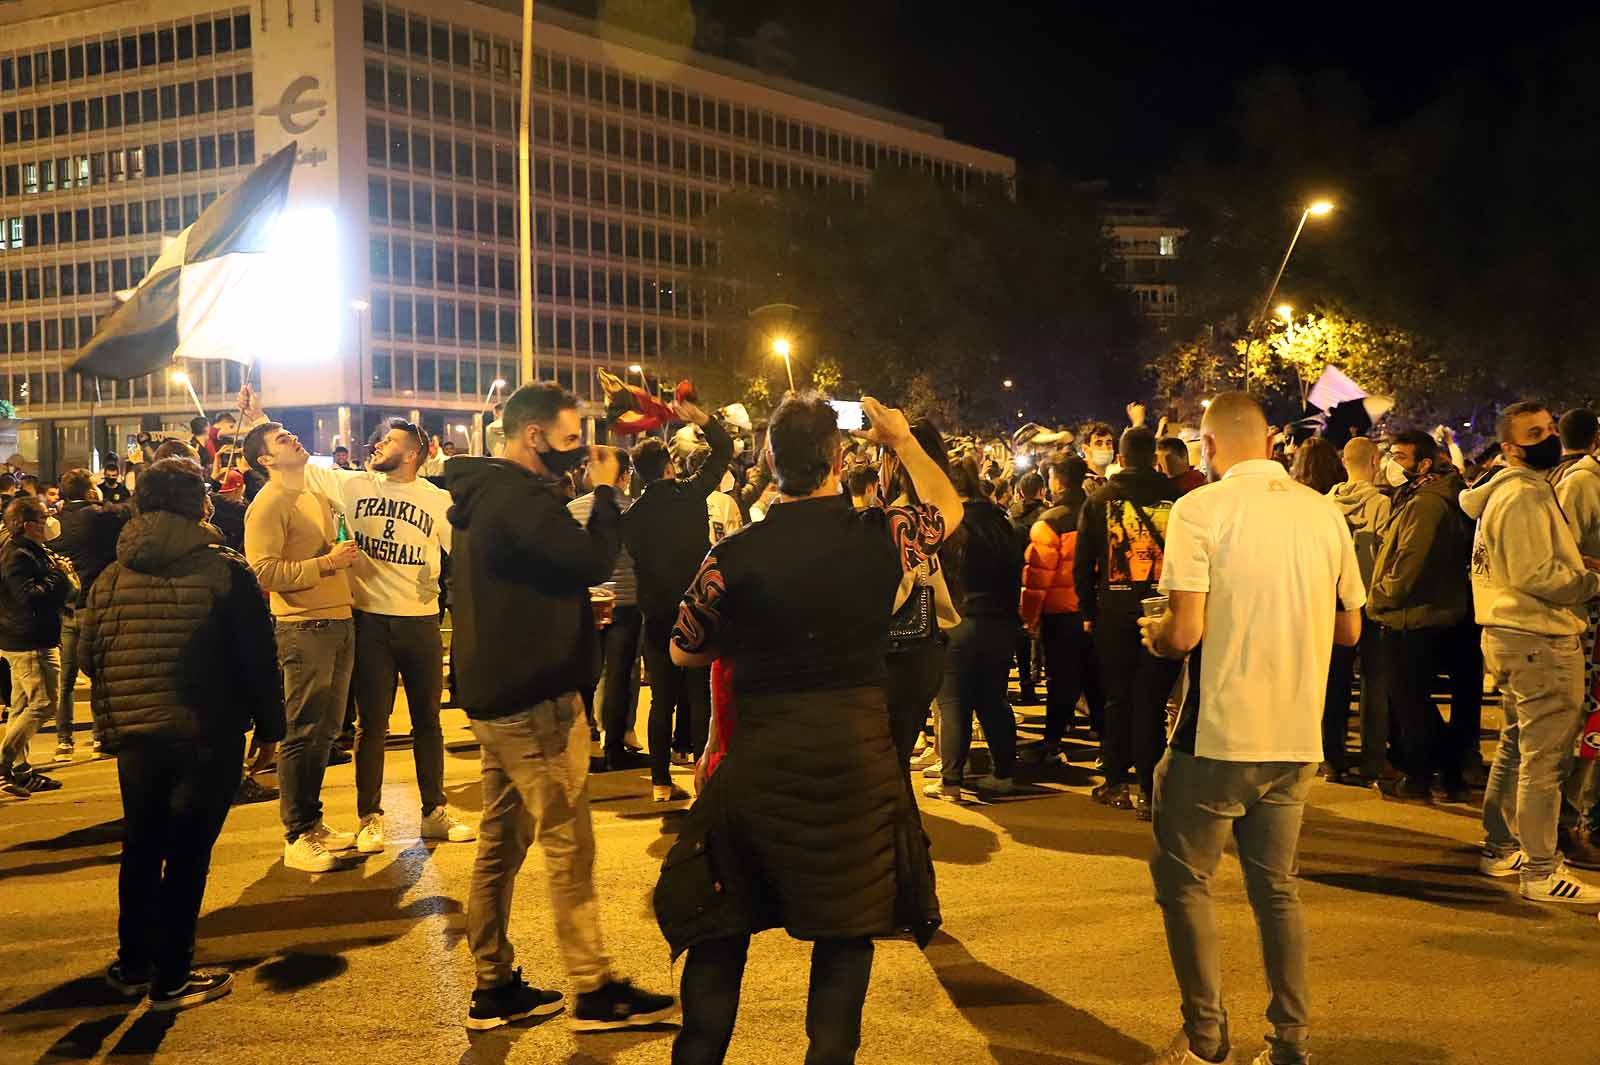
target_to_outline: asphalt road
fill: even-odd
[[[113,761],[79,761],[59,770],[62,791],[0,806],[0,1064],[64,1061],[250,1063],[667,1063],[671,1030],[575,1036],[563,1018],[469,1037],[462,1025],[471,985],[462,909],[475,846],[417,842],[418,802],[409,748],[389,752],[386,792],[391,848],[341,871],[314,877],[285,870],[275,803],[234,809],[216,848],[200,931],[200,961],[237,970],[236,991],[222,1002],[173,1016],[127,1006],[104,987],[100,973],[114,955],[120,807]],[[903,941],[879,945],[866,1013],[861,1063],[1140,1064],[1179,1027],[1176,992],[1146,870],[1149,827],[1086,798],[1094,779],[1082,768],[1051,776],[991,805],[924,804],[945,918],[943,934],[924,952]],[[1510,885],[1475,874],[1476,809],[1398,807],[1365,791],[1317,783],[1301,849],[1302,887],[1311,929],[1315,1059],[1319,1065],[1570,1064],[1600,1063],[1592,1022],[1600,933],[1594,914],[1522,903]],[[647,906],[676,815],[651,804],[644,770],[593,779],[599,885],[607,942],[619,971],[656,990],[670,989],[676,977]],[[730,1062],[801,1062],[809,948],[769,932],[753,945]],[[1242,1064],[1264,1045],[1266,989],[1237,865],[1230,857],[1215,880],[1235,1045]],[[536,853],[522,876],[512,928],[529,981],[563,985]],[[476,757],[459,711],[446,711],[447,789],[453,806],[470,818],[479,806]],[[332,768],[323,794],[332,824],[355,828],[352,767]],[[36,757],[47,757],[54,737],[36,739]]]

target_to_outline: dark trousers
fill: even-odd
[[[960,786],[970,749],[974,712],[983,728],[993,763],[993,776],[1010,780],[1014,770],[1016,737],[1015,718],[1005,695],[1017,627],[1014,620],[971,614],[949,633],[950,641],[938,699],[940,711],[940,748],[943,783]]]
[[[1034,656],[1035,644],[1033,638],[1025,632],[1016,640],[1015,653],[1018,671],[1020,692],[1026,695],[1033,695],[1036,687],[1035,681]]]
[[[1044,614],[1040,621],[1040,637],[1047,674],[1047,709],[1043,740],[1046,746],[1057,746],[1071,726],[1079,699],[1084,690],[1093,652],[1092,641],[1083,629],[1081,613]]]
[[[443,784],[444,754],[440,716],[443,675],[442,639],[437,615],[415,617],[380,615],[358,611],[354,612],[356,653],[352,689],[358,705],[355,757],[358,816],[382,814],[381,797],[388,725],[393,709],[398,681],[404,685],[412,727],[413,751],[423,815],[446,804]]]
[[[923,731],[928,721],[930,709],[940,689],[945,669],[946,645],[941,634],[887,655],[887,680],[885,692],[889,715],[891,732],[902,767],[908,767],[917,738]]]
[[[651,680],[651,706],[648,721],[648,741],[653,785],[662,786],[671,784],[670,770],[673,741],[673,710],[680,705],[687,707],[691,753],[697,756],[704,751],[709,730],[710,708],[709,670],[705,667],[684,669],[671,664],[669,648],[670,628],[662,631],[647,623],[643,644],[645,664]]]
[[[1388,762],[1389,727],[1386,689],[1381,680],[1379,626],[1363,615],[1361,637],[1356,647],[1333,646],[1322,724],[1323,760],[1332,769],[1343,772],[1349,769],[1348,730],[1351,703],[1356,667],[1359,662],[1361,682],[1359,715],[1361,736],[1361,772],[1370,779],[1377,779]]]
[[[1322,739],[1323,761],[1331,770],[1342,773],[1348,768],[1347,737],[1354,670],[1359,648],[1336,645],[1332,648],[1322,721]]]
[[[724,1060],[734,1028],[750,937],[746,935],[708,941],[690,948],[680,986],[684,1021],[672,1048],[671,1065],[720,1065]],[[861,1016],[871,973],[874,948],[871,939],[820,939],[813,944],[808,997],[806,1027],[809,1043],[804,1065],[852,1065],[859,1047]]]
[[[1106,783],[1113,786],[1126,784],[1133,762],[1133,746],[1136,682],[1141,662],[1149,656],[1141,645],[1136,616],[1102,611],[1094,623],[1093,640],[1105,694],[1104,724],[1101,733],[1101,754]]]
[[[1130,734],[1133,767],[1135,779],[1146,797],[1152,796],[1154,770],[1164,754],[1167,746],[1167,704],[1182,671],[1183,663],[1146,654],[1140,662],[1135,680],[1132,727]]]
[[[604,750],[608,757],[621,756],[624,750],[624,739],[630,728],[634,705],[634,676],[639,658],[642,617],[638,606],[619,606],[614,608],[612,622],[602,634],[602,645],[604,680],[601,694],[600,723],[604,733]]]
[[[152,973],[158,990],[179,987],[187,976],[193,958],[197,920],[203,898],[212,852],[242,775],[243,736],[202,740],[130,744],[117,753],[118,775],[124,811],[124,836],[119,879],[119,959],[130,974]]]
[[[1400,771],[1425,785],[1439,772],[1447,785],[1459,785],[1462,766],[1458,758],[1452,757],[1446,726],[1433,697],[1434,680],[1443,670],[1452,629],[1440,627],[1405,630],[1382,627],[1383,668]]]

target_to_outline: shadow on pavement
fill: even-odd
[[[1082,1062],[1145,1062],[1154,1050],[1044,990],[976,960],[959,940],[941,931],[924,951],[931,967],[955,1008],[989,1042],[988,1051],[999,1065],[1071,1065]],[[1036,1049],[1014,1044],[1019,1032],[1048,1033],[1049,1049]]]
[[[71,830],[51,838],[25,841],[5,848],[0,853],[67,850],[91,846],[120,845],[124,832],[124,820],[120,818]]]
[[[531,1018],[500,1028],[483,1032],[468,1031],[467,1035],[469,1046],[459,1060],[459,1065],[505,1065],[512,1049],[525,1033],[562,1018],[565,1014],[556,1014],[544,1017]]]
[[[117,819],[68,831],[57,836],[20,842],[0,850],[0,874],[7,878],[38,877],[119,863],[124,827],[123,819]],[[38,853],[53,853],[82,849],[95,848],[89,853],[47,861],[36,861],[33,856]],[[14,864],[2,856],[16,855],[21,860]]]

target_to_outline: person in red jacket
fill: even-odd
[[[1071,725],[1075,707],[1084,689],[1093,646],[1083,627],[1078,597],[1074,584],[1074,563],[1079,515],[1085,497],[1083,486],[1088,470],[1082,459],[1072,455],[1050,468],[1049,485],[1053,505],[1032,524],[1025,554],[1020,609],[1023,625],[1029,634],[1041,640],[1048,678],[1047,709],[1043,740],[1023,756],[1050,766],[1059,760],[1061,739]]]

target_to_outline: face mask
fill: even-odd
[[[588,448],[580,444],[572,449],[564,451],[548,450],[539,452],[540,460],[551,474],[558,477],[567,475],[582,466],[589,456]]]
[[[1094,449],[1089,452],[1090,462],[1096,467],[1102,469],[1108,467],[1112,462],[1114,458],[1114,452],[1109,449]]]
[[[724,475],[719,487],[719,491],[725,493],[729,493],[734,489],[735,481],[731,471],[727,471]]]
[[[1536,470],[1550,470],[1561,462],[1562,449],[1559,437],[1550,435],[1537,444],[1523,447],[1523,457],[1528,466]]]
[[[1387,460],[1385,477],[1388,484],[1393,487],[1399,487],[1405,485],[1410,479],[1402,466],[1392,460]]]

